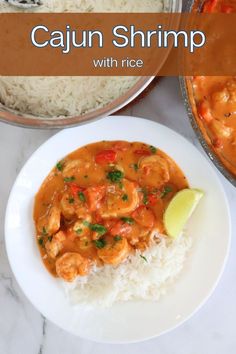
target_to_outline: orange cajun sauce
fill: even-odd
[[[36,238],[44,264],[51,274],[58,276],[68,281],[72,281],[78,275],[88,275],[91,265],[95,263],[100,266],[104,264],[117,265],[136,249],[143,250],[147,248],[153,235],[153,230],[157,230],[161,234],[165,233],[163,222],[163,214],[169,202],[178,191],[188,187],[188,183],[183,173],[173,160],[160,150],[146,144],[138,142],[131,143],[123,141],[102,141],[82,147],[67,156],[55,166],[43,183],[35,198],[34,213],[34,219],[36,227]]]
[[[231,76],[197,76],[192,79],[194,97],[197,107],[197,118],[199,126],[207,140],[219,158],[225,166],[232,174],[236,175],[236,77]],[[236,12],[236,0],[209,0],[203,3],[202,10],[204,12],[213,13],[220,12],[231,14],[230,13]]]

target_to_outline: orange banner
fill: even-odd
[[[236,75],[235,59],[236,55],[236,14],[186,14],[124,14],[66,13],[56,14],[28,13],[12,14],[0,14],[0,48],[1,52],[0,61],[0,75],[15,76],[87,76],[126,75],[141,76],[158,75],[162,76],[193,75]]]

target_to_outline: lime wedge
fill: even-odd
[[[168,236],[175,238],[178,237],[197,206],[201,198],[203,197],[204,193],[203,191],[196,189],[184,189],[177,193],[171,201],[168,206],[164,214],[164,223]]]

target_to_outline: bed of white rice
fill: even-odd
[[[107,265],[101,268],[94,268],[90,275],[86,277],[79,277],[72,283],[63,283],[69,300],[73,305],[80,304],[84,304],[94,306],[109,307],[116,302],[135,300],[147,300],[158,301],[160,297],[165,294],[169,287],[177,277],[183,268],[187,254],[191,246],[191,240],[187,235],[183,235],[176,239],[162,238],[160,243],[154,244],[148,249],[141,254],[138,250],[135,255],[130,256],[128,260],[116,267]]]
[[[106,105],[126,92],[136,83],[138,79],[134,77],[6,77],[2,76],[0,79],[0,102],[9,108],[17,110],[23,113],[49,117],[82,115],[88,112]],[[43,12],[162,12],[167,8],[168,0],[43,0],[43,5],[36,11]],[[18,10],[4,2],[0,7],[0,12],[15,12]]]

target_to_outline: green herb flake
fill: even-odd
[[[48,241],[51,242],[53,238],[52,236],[48,236]]]
[[[106,241],[103,239],[98,239],[100,240],[95,240],[93,241],[96,247],[96,248],[101,249],[105,247],[106,245]]]
[[[126,223],[131,225],[134,224],[134,219],[130,217],[122,217],[121,220]]]
[[[166,197],[169,193],[173,191],[172,187],[168,186],[165,186],[163,191],[161,195],[161,199],[162,198]]]
[[[58,171],[62,171],[64,166],[64,165],[63,161],[59,161],[56,165],[56,167]]]
[[[72,197],[71,196],[68,200],[69,204],[73,204],[74,202],[74,198]]]
[[[144,256],[140,254],[140,256],[144,261],[148,263],[147,258]]]
[[[45,225],[42,229],[42,234],[43,236],[47,236],[47,231]]]
[[[80,191],[79,193],[78,191],[78,196],[80,200],[80,201],[85,202],[86,200],[86,198],[84,193]]]
[[[135,163],[131,165],[135,172],[137,172],[139,168],[137,163]]]
[[[98,224],[92,224],[86,221],[83,222],[83,223],[85,226],[90,228],[90,230],[91,230],[98,233],[101,237],[102,236],[107,233],[107,228],[102,225]]]
[[[95,232],[96,232],[101,236],[102,236],[107,233],[107,228],[102,225],[98,224],[92,224],[91,226],[90,224],[90,229]]]
[[[73,176],[69,177],[65,177],[64,179],[64,182],[69,183],[74,181],[75,179],[75,177]]]
[[[152,154],[156,154],[157,150],[158,149],[153,146],[150,146],[149,148]]]
[[[142,190],[143,196],[143,204],[146,205],[148,204],[148,193],[146,189],[147,188],[143,188]]]
[[[114,241],[117,242],[123,239],[122,238],[122,237],[118,235],[114,236]]]
[[[107,179],[114,183],[120,183],[121,181],[124,177],[124,173],[122,171],[118,170],[114,170],[109,172],[108,171],[107,178]]]
[[[125,194],[122,196],[122,200],[124,201],[128,201],[128,196],[129,195]]]
[[[120,189],[123,189],[123,183],[121,182],[118,183]]]
[[[88,246],[89,242],[87,241],[85,241],[84,244],[86,247]]]
[[[42,247],[44,246],[44,240],[41,236],[38,240],[39,245]]]
[[[86,221],[83,221],[83,225],[87,227],[90,227],[91,225],[88,221],[84,220]]]
[[[76,231],[76,232],[79,236],[82,232],[83,231],[82,228],[78,228]]]

